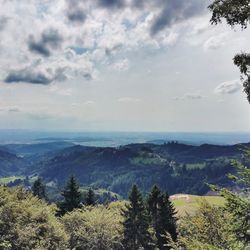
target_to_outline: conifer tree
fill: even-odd
[[[154,185],[152,188],[151,192],[149,194],[147,201],[148,208],[148,212],[150,217],[150,220],[154,228],[155,228],[156,224],[158,211],[158,207],[159,199],[161,195],[161,192],[157,185]]]
[[[90,188],[89,188],[85,198],[85,205],[90,206],[92,206],[96,204],[95,194],[93,190]]]
[[[47,198],[46,193],[45,186],[42,181],[40,177],[33,183],[32,190],[32,192],[35,197],[36,195],[39,199],[43,199],[46,200]]]
[[[158,213],[156,227],[157,236],[158,244],[159,249],[171,249],[166,246],[167,242],[166,241],[166,236],[165,238],[166,233],[169,233],[173,241],[177,241],[177,227],[176,222],[177,222],[175,209],[172,203],[169,199],[169,194],[165,193],[160,196],[158,206]]]
[[[123,245],[125,249],[131,250],[146,249],[148,250],[153,249],[152,239],[150,234],[148,230],[149,228],[149,218],[145,206],[142,195],[138,189],[137,185],[133,185],[131,191],[129,195],[129,203],[126,208],[123,212],[124,220],[123,224],[124,228],[124,234]]]
[[[150,219],[152,226],[154,229],[157,241],[157,247],[162,250],[165,249],[170,249],[166,246],[167,242],[166,243],[167,239],[165,236],[167,232],[171,236],[173,241],[176,241],[177,237],[176,224],[176,219],[175,217],[176,213],[172,203],[171,202],[167,193],[162,193],[158,187],[157,186],[153,186],[152,190],[149,195],[147,200]]]
[[[64,198],[64,201],[59,204],[59,215],[63,215],[67,212],[69,212],[75,209],[76,208],[80,208],[81,206],[81,194],[79,190],[79,186],[74,176],[71,176],[69,179],[67,184],[62,193],[61,193]]]

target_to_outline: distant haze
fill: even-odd
[[[177,133],[157,132],[49,132],[39,131],[17,130],[0,130],[0,144],[8,144],[37,143],[60,142],[60,141],[71,142],[78,145],[95,146],[107,147],[108,146],[115,147],[132,143],[147,143],[161,144],[173,141],[177,141],[180,143],[197,145],[204,144],[217,144],[226,145],[250,142],[250,133],[191,133],[183,132]]]

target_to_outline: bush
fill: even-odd
[[[27,192],[22,188],[9,189],[9,188],[0,187],[0,242],[9,242],[11,245],[11,249],[15,250],[26,249],[46,249],[50,250],[59,249],[66,249],[67,243],[67,237],[62,225],[54,215],[56,208],[57,207],[48,205],[43,201],[33,196],[31,193]]]
[[[122,228],[121,223],[122,217],[120,214],[120,202],[115,202],[110,206],[106,207],[101,205],[94,207],[88,207],[84,209],[78,209],[66,214],[62,217],[62,221],[64,225],[65,229],[68,234],[70,238],[69,240],[70,248],[74,248],[80,250],[88,249],[97,250],[101,249],[104,250],[121,249],[122,232]]]

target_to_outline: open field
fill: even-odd
[[[23,176],[8,176],[10,177],[6,177],[0,178],[0,185],[5,185],[16,180],[17,179],[22,179],[22,180],[26,178]]]
[[[178,194],[171,196],[171,198],[172,201],[175,206],[179,216],[183,216],[187,213],[192,214],[198,209],[200,202],[202,202],[202,200],[206,200],[208,202],[213,205],[219,206],[223,206],[224,204],[224,198],[223,198],[219,196],[200,196],[184,194]]]

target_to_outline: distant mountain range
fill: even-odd
[[[250,143],[226,146],[205,144],[198,146],[183,144],[175,142],[160,144],[147,143],[137,144],[133,144],[117,147],[91,147],[76,145],[70,142],[58,141],[60,142],[28,144],[7,144],[0,147],[0,177],[16,175],[29,176],[34,176],[39,175],[48,183],[53,186],[62,187],[65,183],[70,175],[75,175],[82,186],[92,186],[95,188],[103,188],[114,192],[125,197],[132,183],[137,183],[143,191],[147,192],[153,184],[157,184],[171,194],[180,192],[198,194],[204,194],[210,190],[206,183],[225,185],[231,185],[225,174],[234,171],[229,160],[234,159],[242,160],[243,154],[243,148],[250,147]]]

